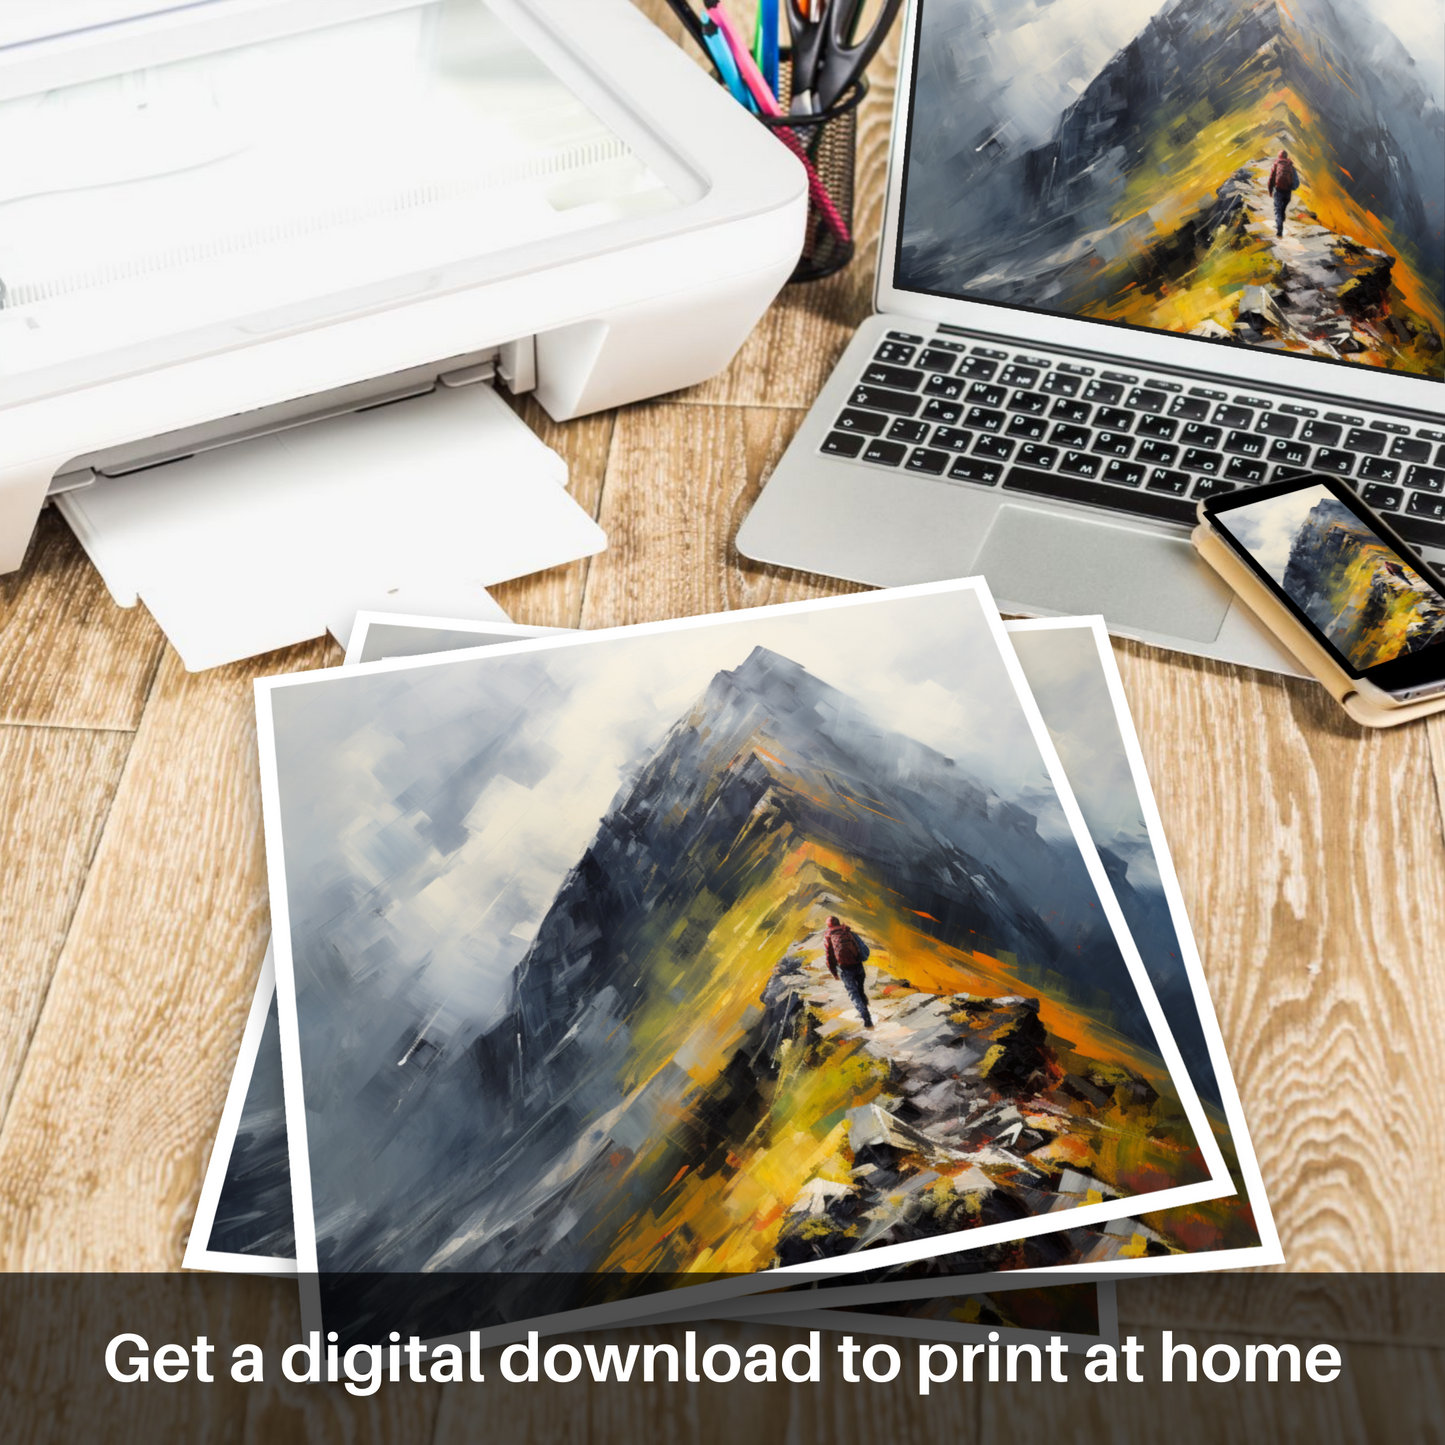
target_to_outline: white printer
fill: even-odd
[[[627,0],[49,0],[7,6],[0,29],[0,573],[18,568],[45,498],[100,489],[117,498],[165,463],[187,464],[318,422],[341,443],[384,402],[502,383],[513,392],[530,391],[558,421],[686,386],[722,370],[789,275],[801,247],[808,195],[802,166]],[[420,507],[433,533],[450,530],[425,489],[388,507],[367,494],[380,547]],[[146,584],[106,577],[120,601]],[[212,473],[197,470],[189,495],[205,494]]]

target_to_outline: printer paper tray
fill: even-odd
[[[603,531],[565,492],[566,464],[525,426],[488,385],[472,385],[433,393],[267,435],[62,494],[55,499],[121,606],[144,600],[190,670],[209,668],[331,632],[345,643],[356,611],[370,609],[485,619],[503,615],[484,590],[488,585],[593,554],[606,546]]]

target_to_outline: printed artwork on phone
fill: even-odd
[[[1337,651],[1358,669],[1365,670],[1439,642],[1445,635],[1445,597],[1415,571],[1378,535],[1321,484],[1234,509],[1217,519],[1241,544]]]

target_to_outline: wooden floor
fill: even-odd
[[[0,1270],[171,1270],[178,1268],[268,929],[250,679],[340,661],[327,641],[199,675],[187,675],[143,608],[119,610],[58,515],[45,512],[23,570],[0,581]],[[1445,832],[1445,720],[1371,734],[1353,726],[1317,687],[1120,643],[1116,648],[1291,1270],[1445,1270],[1445,1175],[1437,1150],[1445,1108]],[[610,548],[597,558],[495,590],[517,621],[589,628],[830,594],[842,584],[744,563],[731,546],[736,530],[855,324],[868,310],[876,247],[871,239],[841,277],[786,291],[725,375],[682,394],[557,426],[527,402],[521,409],[571,465],[571,490],[607,530]],[[870,239],[878,230],[892,85],[882,64],[864,112],[859,153],[859,230]],[[274,1433],[289,1408],[274,1400],[246,1431]]]

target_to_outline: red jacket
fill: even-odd
[[[826,960],[830,971],[835,978],[839,976],[839,967],[847,968],[861,972],[863,967],[861,948],[857,948],[858,938],[846,925],[840,924],[836,927],[829,925],[825,931],[825,942]],[[852,942],[844,943],[845,938]]]
[[[1298,173],[1290,157],[1282,153],[1274,162],[1268,178],[1268,189],[1271,194],[1277,189],[1291,192],[1299,186]]]

